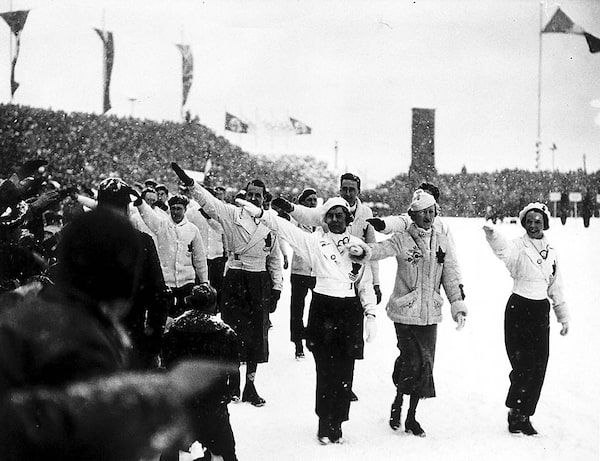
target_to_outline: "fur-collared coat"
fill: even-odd
[[[393,234],[388,240],[370,245],[372,249],[371,259],[377,260],[392,256],[396,257],[398,265],[394,289],[386,307],[387,315],[393,322],[414,325],[427,325],[436,324],[442,321],[442,306],[444,302],[440,292],[440,286],[444,285],[444,290],[451,305],[452,318],[456,320],[458,312],[467,314],[462,283],[457,263],[455,249],[451,238],[432,227],[430,244],[427,246],[422,232],[412,223],[407,230]]]

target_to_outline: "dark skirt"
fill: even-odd
[[[435,390],[433,372],[437,333],[437,324],[424,326],[395,323],[397,346],[400,351],[400,355],[396,360],[392,377],[393,381],[397,388],[397,394],[415,395],[421,398],[435,397]]]
[[[356,359],[362,359],[364,346],[363,335],[363,324],[364,316],[363,309],[358,298],[336,298],[313,292],[306,331],[306,342],[308,349],[313,352],[317,351],[335,357],[344,357]]]
[[[268,333],[269,311],[271,296],[271,280],[268,272],[249,272],[236,269],[228,269],[223,282],[221,319],[226,323],[237,333],[240,343],[240,360],[248,362],[261,363],[267,362],[269,354],[268,341]]]

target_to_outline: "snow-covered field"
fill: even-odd
[[[274,326],[270,333],[270,362],[259,366],[256,386],[268,403],[260,409],[243,403],[229,405],[240,460],[465,460],[597,460],[599,453],[599,387],[598,355],[600,351],[600,220],[594,219],[586,230],[581,219],[569,219],[564,227],[554,218],[547,234],[552,244],[558,249],[571,316],[571,332],[565,337],[559,336],[559,326],[552,312],[550,360],[542,395],[532,422],[540,434],[534,437],[508,434],[504,401],[508,385],[509,365],[503,343],[503,311],[513,283],[508,272],[492,252],[484,238],[483,219],[445,218],[450,224],[457,247],[470,311],[465,329],[458,333],[450,316],[448,302],[444,305],[445,319],[439,328],[434,375],[438,397],[420,401],[417,417],[426,431],[427,438],[419,438],[401,431],[395,432],[388,427],[389,408],[394,395],[391,373],[397,353],[393,324],[385,315],[384,307],[393,287],[396,264],[394,258],[380,262],[383,298],[377,319],[378,333],[376,340],[365,347],[365,359],[357,363],[354,386],[359,401],[352,404],[349,421],[343,424],[345,444],[321,446],[316,440],[317,418],[314,412],[315,364],[310,353],[301,361],[294,360],[293,345],[289,341],[289,272],[279,306],[272,318]],[[499,229],[508,237],[518,236],[524,231],[519,224],[499,224]]]

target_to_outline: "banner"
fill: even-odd
[[[309,126],[298,120],[290,117],[289,119],[296,134],[299,135],[311,134],[312,129]]]
[[[110,99],[110,83],[114,58],[114,50],[113,33],[105,31],[95,28],[94,30],[97,32],[103,42],[104,50],[103,56],[104,60],[104,84],[103,107],[103,114],[107,112],[111,108]]]
[[[12,57],[11,68],[11,97],[13,97],[19,85],[19,83],[15,81],[15,69],[20,49],[20,34],[25,24],[29,11],[30,10],[22,10],[18,11],[15,11],[0,13],[0,16],[3,18],[10,28],[16,39],[16,47],[14,56]]]
[[[550,20],[541,32],[544,33],[560,33],[582,35],[585,37],[589,49],[591,53],[595,53],[600,52],[600,39],[584,31],[582,27],[576,24],[559,8],[558,8]]]
[[[181,53],[182,57],[182,108],[185,106],[190,89],[192,85],[193,79],[193,57],[190,45],[179,44],[175,44]]]
[[[247,133],[248,129],[248,124],[244,122],[238,117],[226,112],[225,125],[225,130],[226,130],[238,133]]]

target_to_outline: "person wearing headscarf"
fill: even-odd
[[[341,424],[348,420],[355,360],[362,359],[364,347],[363,332],[367,341],[373,340],[376,333],[375,313],[376,299],[371,276],[371,267],[368,262],[369,248],[361,239],[350,234],[348,226],[352,219],[350,207],[344,198],[336,197],[326,201],[322,207],[321,223],[327,227],[327,231],[320,227],[313,233],[305,232],[285,219],[277,216],[274,211],[267,212],[246,201],[237,200],[246,212],[258,219],[288,242],[293,249],[308,263],[316,280],[310,307],[306,335],[306,343],[314,358],[316,370],[316,398],[315,411],[319,419],[317,436],[320,444],[343,443]]]
[[[521,237],[507,241],[491,223],[486,223],[483,228],[488,242],[494,253],[506,266],[513,280],[513,289],[506,305],[504,326],[506,351],[511,364],[510,385],[505,405],[509,408],[508,419],[508,430],[512,433],[521,433],[534,436],[537,432],[531,423],[530,418],[535,412],[544,380],[549,356],[549,325],[550,298],[557,320],[562,326],[560,334],[564,336],[569,332],[569,313],[562,289],[561,266],[558,260],[555,248],[549,242],[544,231],[549,229],[550,214],[547,205],[537,202],[527,204],[519,213],[519,220],[526,233]]]
[[[451,306],[451,316],[461,330],[466,322],[467,309],[454,245],[449,237],[433,225],[437,214],[437,203],[432,194],[418,188],[414,193],[407,213],[412,222],[407,229],[393,234],[390,239],[370,245],[372,250],[371,259],[377,260],[395,256],[397,261],[395,285],[386,307],[387,315],[394,323],[400,356],[396,359],[392,378],[397,390],[391,409],[389,423],[391,428],[396,430],[400,427],[401,411],[404,395],[410,395],[410,404],[405,422],[405,431],[424,438],[425,432],[416,418],[416,410],[419,399],[436,397],[433,373],[437,334],[437,324],[442,321],[442,306],[444,302],[439,290],[442,285]]]

